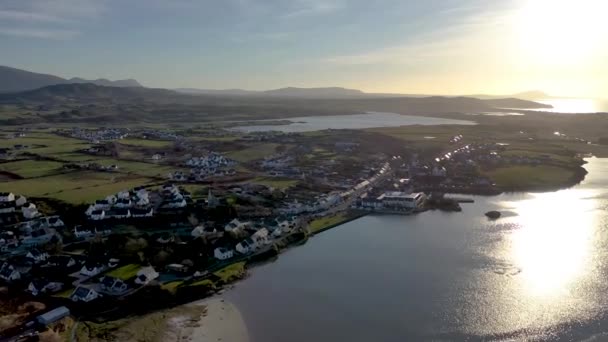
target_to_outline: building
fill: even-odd
[[[36,207],[33,203],[28,203],[24,204],[21,208],[21,210],[22,214],[25,219],[32,219],[38,216],[40,214],[39,213]]]
[[[31,293],[32,295],[37,296],[41,294],[55,293],[61,291],[63,287],[63,283],[57,282],[50,282],[43,279],[36,279],[29,283],[27,291]]]
[[[158,278],[159,277],[159,273],[155,271],[154,267],[149,266],[148,267],[144,267],[137,272],[134,282],[139,285],[145,285]]]
[[[92,289],[80,286],[75,289],[73,293],[71,294],[70,299],[75,302],[86,302],[84,303],[90,302],[100,297],[100,294]]]
[[[90,264],[85,264],[81,269],[79,273],[84,276],[91,277],[95,276],[99,274],[103,271],[103,267],[101,264],[97,263],[88,263]]]
[[[140,208],[135,208],[130,210],[131,214],[131,217],[136,218],[140,218],[153,217],[154,213],[154,212],[153,208],[142,209]]]
[[[257,247],[255,243],[251,238],[247,238],[236,245],[236,251],[242,254],[248,254],[254,251]]]
[[[105,219],[105,211],[103,210],[93,210],[90,215],[90,219],[95,220],[101,220]]]
[[[234,251],[227,248],[221,247],[214,249],[214,257],[219,260],[226,260],[232,258],[234,255]]]
[[[7,214],[14,213],[16,210],[14,203],[15,202],[1,201],[0,202],[0,214]]]
[[[0,202],[14,202],[15,200],[15,196],[13,193],[7,192],[0,192]]]
[[[68,308],[64,306],[61,306],[37,317],[36,320],[39,324],[46,326],[50,324],[54,323],[70,315],[70,312]]]
[[[11,265],[4,265],[0,271],[0,279],[4,280],[6,282],[12,282],[21,279],[21,273],[17,270]]]
[[[393,192],[387,192],[378,197],[378,200],[382,202],[382,206],[385,208],[406,209],[414,209],[418,207],[424,199],[424,193],[415,193]]]
[[[114,295],[118,295],[123,294],[128,290],[128,286],[125,282],[120,279],[108,276],[104,276],[101,281],[100,286],[101,290],[107,293]]]
[[[45,252],[41,252],[40,250],[36,249],[32,249],[26,254],[26,258],[29,259],[35,263],[40,263],[45,261],[49,258],[49,254]]]

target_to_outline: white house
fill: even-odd
[[[174,209],[179,208],[183,208],[187,206],[187,205],[186,201],[182,198],[181,200],[179,199],[175,199],[167,201],[163,204],[163,207],[166,208],[170,208]]]
[[[94,205],[94,209],[97,210],[109,210],[112,206],[112,202],[106,199],[102,200],[97,200]]]
[[[248,238],[236,244],[236,251],[242,254],[248,254],[254,251],[257,247],[255,243],[252,239]]]
[[[119,198],[115,204],[115,207],[118,208],[128,208],[132,207],[132,202],[130,198]]]
[[[440,167],[437,166],[433,167],[431,174],[436,177],[446,177],[447,175],[447,169],[446,171],[445,167]]]
[[[75,289],[75,291],[71,294],[70,299],[75,302],[90,302],[100,297],[99,293],[89,288],[88,288],[80,286]]]
[[[129,209],[125,209],[119,208],[121,209],[116,209],[110,212],[108,212],[106,213],[106,217],[118,219],[122,219],[129,218],[131,217],[131,213]]]
[[[266,228],[262,228],[255,232],[251,237],[251,239],[255,242],[256,246],[260,246],[264,245],[268,243],[268,239],[269,233],[267,229]]]
[[[0,192],[0,202],[11,202],[15,201],[15,196],[13,193],[7,192]]]
[[[138,218],[153,217],[154,213],[154,211],[152,207],[145,209],[134,208],[136,209],[130,209],[131,215],[131,217]]]
[[[47,224],[50,227],[56,228],[65,226],[65,223],[58,217],[60,216],[52,216],[46,218]]]
[[[23,206],[26,202],[27,204],[27,198],[25,196],[19,195],[15,200],[15,205],[18,206]]]
[[[214,250],[214,257],[219,260],[226,260],[232,258],[234,255],[234,251],[223,247],[219,247]]]
[[[98,264],[85,264],[82,268],[79,273],[84,276],[91,277],[95,276],[101,273],[103,269],[102,265]]]
[[[105,219],[105,211],[103,210],[94,210],[89,215],[92,220],[101,220]]]
[[[14,202],[0,202],[0,214],[5,214],[14,213],[16,210],[14,204]]]
[[[40,294],[50,293],[54,293],[60,291],[63,287],[63,283],[57,282],[50,282],[43,280],[33,280],[28,286],[27,291],[31,293],[32,295],[37,296]]]
[[[32,249],[26,254],[26,258],[30,259],[31,260],[35,263],[40,263],[45,261],[49,258],[49,254],[47,252],[43,252],[37,249]]]
[[[80,239],[81,238],[85,238],[94,236],[94,232],[92,230],[84,229],[80,226],[76,226],[73,231],[75,237]]]
[[[151,159],[157,161],[162,159],[162,155],[161,155],[157,153],[153,155],[152,155]]]
[[[119,200],[122,199],[129,199],[131,196],[129,191],[121,191],[117,193],[116,196]]]
[[[191,236],[195,238],[197,238],[204,235],[205,232],[204,227],[205,226],[200,225],[196,227],[191,231]]]
[[[158,278],[159,277],[159,273],[155,271],[154,267],[149,266],[148,267],[144,267],[138,271],[135,279],[134,282],[139,285],[145,285]]]
[[[103,291],[116,295],[121,294],[128,290],[128,285],[123,281],[117,278],[112,277],[108,276],[104,276],[101,282],[100,287]]]
[[[21,273],[15,269],[12,265],[7,265],[5,264],[0,271],[0,279],[1,279],[7,282],[12,282],[20,279],[21,277]]]
[[[21,211],[24,218],[26,219],[30,219],[34,218],[39,215],[39,213],[36,207],[33,203],[26,203],[21,207]]]

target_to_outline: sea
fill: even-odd
[[[259,125],[243,126],[238,126],[230,129],[242,132],[260,132],[271,131],[294,132],[305,132],[329,129],[361,129],[383,127],[394,127],[412,125],[475,125],[476,123],[471,121],[419,116],[412,116],[383,112],[370,112],[362,114],[325,116],[318,116],[296,117],[287,119],[292,123],[281,125],[263,125],[264,121],[270,120],[258,120]]]
[[[463,205],[463,211],[458,213],[432,211],[410,216],[367,216],[342,225],[311,238],[306,244],[288,250],[275,261],[251,269],[247,278],[225,293],[225,297],[239,308],[245,319],[252,342],[291,341],[295,342],[374,341],[524,341],[597,341],[608,340],[608,183],[608,159],[590,158],[585,166],[589,173],[582,183],[570,189],[539,193],[512,193],[489,197],[471,196],[476,202]],[[503,215],[497,220],[489,220],[483,213],[498,209]]]
[[[589,99],[581,98],[555,98],[551,99],[540,99],[535,101],[538,102],[551,105],[553,109],[531,109],[534,110],[545,111],[557,113],[574,114],[585,114],[602,112],[604,113],[608,113],[608,100]]]

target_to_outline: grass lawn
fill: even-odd
[[[181,280],[177,280],[179,281],[174,281],[164,284],[161,285],[161,289],[165,290],[173,294],[177,291],[177,288],[183,284],[183,281]]]
[[[88,171],[73,172],[44,177],[6,182],[0,183],[0,192],[7,191],[32,197],[46,197],[55,198],[73,204],[88,203],[119,191],[128,189],[151,182],[151,179],[143,177],[133,176],[127,176],[123,174]]]
[[[170,146],[172,146],[174,142],[173,141],[159,140],[137,139],[133,138],[129,138],[127,139],[123,139],[118,141],[120,144],[133,146],[137,146],[155,148],[162,148]]]
[[[261,144],[250,147],[242,150],[234,151],[227,153],[226,156],[240,162],[247,162],[262,159],[269,156],[274,155],[279,144],[269,143],[267,144]]]
[[[242,278],[245,272],[245,262],[238,262],[227,267],[214,273],[214,275],[220,277],[223,282],[227,283],[236,279]]]
[[[538,189],[564,183],[573,177],[574,172],[570,169],[553,166],[548,166],[541,165],[537,166],[511,166],[498,168],[493,170],[483,171],[484,174],[495,182],[500,187],[511,189],[525,188],[528,189]]]
[[[214,287],[215,286],[214,282],[208,279],[203,279],[189,284],[185,286],[191,287],[202,286]]]
[[[119,167],[118,172],[123,173],[137,174],[138,175],[153,177],[160,177],[165,178],[169,172],[180,170],[185,171],[182,169],[166,165],[133,161],[129,161],[116,159],[99,159],[94,161],[101,165],[107,166],[108,165],[118,165]]]
[[[54,174],[65,172],[62,168],[63,164],[58,162],[50,161],[22,160],[24,161],[18,161],[0,164],[0,170],[16,174],[22,177],[27,178],[39,177]]]
[[[107,276],[109,276],[120,279],[124,281],[128,280],[135,277],[136,276],[138,271],[142,268],[142,266],[138,264],[130,264],[123,266],[106,273]]]
[[[312,221],[309,225],[309,229],[310,233],[315,233],[326,228],[340,224],[342,222],[346,221],[350,218],[348,214],[344,213],[340,213],[333,216],[329,216],[316,219]]]
[[[257,177],[259,178],[252,179],[250,183],[254,183],[269,186],[278,189],[283,190],[296,185],[298,182],[298,180],[289,179],[285,179],[272,177]]]
[[[75,288],[69,288],[61,292],[57,293],[51,296],[58,298],[69,298],[72,293],[73,293],[74,289]]]

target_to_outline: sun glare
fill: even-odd
[[[515,22],[522,51],[528,61],[547,65],[579,65],[593,57],[606,42],[608,37],[608,25],[605,25],[605,16],[608,11],[608,0],[527,0],[515,16]]]
[[[589,215],[589,211],[594,210],[596,204],[594,200],[586,199],[592,195],[583,191],[573,190],[567,190],[553,193],[535,194],[534,198],[518,203],[516,209],[521,219],[521,229],[514,233],[512,237],[512,248],[514,259],[522,273],[523,284],[529,294],[536,297],[555,296],[567,291],[570,285],[585,272],[584,268],[589,258],[589,251],[593,233],[594,215]]]

